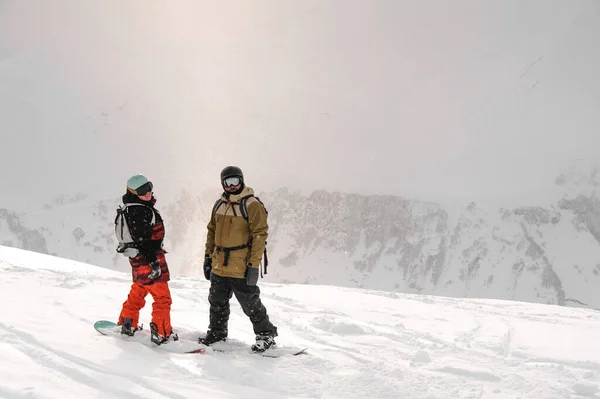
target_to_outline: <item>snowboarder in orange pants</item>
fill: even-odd
[[[173,332],[170,319],[170,313],[172,301],[168,283],[170,276],[165,257],[166,252],[162,247],[165,231],[161,215],[154,207],[156,200],[153,195],[153,184],[144,176],[139,174],[130,178],[127,183],[127,192],[123,197],[123,202],[125,206],[124,219],[121,224],[116,224],[116,230],[120,243],[117,251],[129,257],[129,261],[132,268],[132,275],[133,283],[127,299],[124,303],[117,324],[122,326],[121,334],[132,335],[138,330],[139,312],[145,305],[145,298],[148,293],[154,298],[151,324],[151,341],[159,345],[170,340],[178,340],[177,334]],[[130,242],[121,241],[126,235]]]

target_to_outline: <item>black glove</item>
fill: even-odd
[[[251,286],[255,286],[257,284],[259,275],[259,268],[252,267],[252,265],[248,263],[246,271],[246,281],[247,285]]]
[[[150,263],[152,270],[148,277],[150,280],[154,280],[161,276],[162,273],[161,268],[160,262],[157,260]]]
[[[212,267],[212,260],[208,254],[205,254],[204,264],[203,265],[204,275],[206,279],[206,280],[210,280],[211,271]]]

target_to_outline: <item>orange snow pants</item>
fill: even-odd
[[[121,325],[124,318],[132,318],[132,328],[138,327],[139,315],[140,310],[145,306],[145,297],[149,292],[153,298],[152,313],[152,320],[158,327],[158,332],[164,337],[170,336],[172,329],[170,318],[170,313],[172,301],[168,284],[167,282],[159,282],[149,285],[141,285],[134,282],[131,287],[127,300],[123,303],[123,307],[117,324]]]

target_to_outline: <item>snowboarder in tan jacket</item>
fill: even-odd
[[[212,216],[207,226],[207,234],[205,248],[204,270],[205,278],[211,282],[208,299],[210,304],[210,322],[206,336],[200,338],[199,342],[207,345],[226,340],[228,333],[228,323],[230,312],[229,300],[235,295],[243,310],[253,324],[256,341],[252,347],[252,351],[261,352],[275,345],[274,339],[277,335],[277,329],[270,321],[267,311],[260,298],[260,290],[257,284],[261,260],[265,249],[268,232],[267,213],[265,207],[254,195],[253,189],[245,185],[243,173],[238,166],[226,166],[221,173],[221,182],[224,192],[213,208]],[[244,210],[240,201],[245,203]]]

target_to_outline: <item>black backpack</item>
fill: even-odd
[[[262,204],[268,218],[268,211],[265,206],[263,202],[257,197],[251,194],[241,198],[239,202],[231,202],[232,206],[238,204],[243,218],[248,221],[247,202],[250,197],[254,197],[256,200]],[[267,274],[268,259],[267,252],[267,243],[265,240],[264,261],[263,266],[263,270],[261,270],[261,278],[264,270],[264,274]],[[215,202],[212,212],[212,216],[213,218],[217,210],[221,204],[225,204],[228,202],[220,198]],[[232,207],[234,214],[235,216],[235,211]]]
[[[131,230],[128,221],[128,208],[132,206],[143,206],[152,210],[151,208],[143,204],[137,203],[127,203],[117,209],[117,213],[115,219],[115,233],[118,243],[117,252],[131,258],[135,257],[139,252],[136,247],[136,243],[131,234]],[[153,211],[151,225],[154,225],[156,220],[156,215]]]

